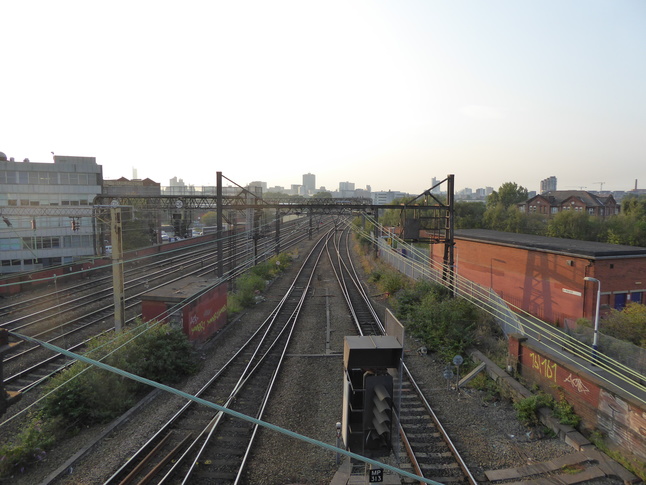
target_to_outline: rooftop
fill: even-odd
[[[591,241],[587,241],[512,233],[481,229],[463,229],[455,231],[454,235],[456,239],[467,240],[511,246],[534,250],[566,254],[588,258],[629,257],[646,256],[646,247],[619,245]]]

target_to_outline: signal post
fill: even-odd
[[[393,451],[398,450],[399,436],[398,428],[399,422],[399,410],[398,401],[403,351],[401,343],[393,336],[346,336],[344,340],[344,399],[343,406],[342,435],[345,447],[355,453],[381,461],[388,461]],[[376,478],[378,470],[367,471],[372,481],[383,481]]]

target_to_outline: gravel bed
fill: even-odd
[[[343,336],[355,334],[345,303],[333,278],[327,259],[323,258],[312,287],[273,393],[273,397],[263,417],[266,421],[330,444],[336,444],[335,422],[341,421],[343,392]],[[507,402],[489,402],[481,392],[472,390],[457,392],[448,389],[442,374],[445,364],[431,355],[419,355],[414,351],[420,344],[409,340],[405,359],[449,433],[479,481],[484,481],[483,471],[541,462],[573,452],[572,448],[556,438],[537,438],[518,422],[513,407]],[[181,398],[161,394],[96,445],[61,478],[51,481],[47,478],[71,456],[92,441],[103,429],[88,429],[49,452],[41,463],[2,483],[21,485],[40,483],[73,484],[100,484],[119,468],[129,456],[157,430],[158,426],[183,405]],[[252,484],[328,484],[338,469],[335,454],[274,432],[261,428],[246,474],[246,482]],[[194,394],[214,370],[222,366],[248,333],[264,320],[266,313],[273,308],[286,288],[290,277],[286,275],[273,283],[265,294],[266,301],[257,305],[228,326],[203,353],[204,366],[201,372],[187,381],[180,389]],[[604,479],[594,482],[600,485],[621,483],[615,480]],[[301,246],[301,255],[311,243],[306,241]],[[379,314],[383,314],[384,302],[378,301]],[[297,260],[288,273],[293,273],[301,260]]]

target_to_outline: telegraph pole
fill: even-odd
[[[124,278],[123,267],[122,223],[121,214],[121,209],[117,207],[110,208],[111,216],[112,263],[114,296],[114,312],[115,330],[118,331],[122,330],[125,320]]]
[[[218,171],[216,174],[217,183],[216,190],[216,230],[217,256],[218,260],[217,265],[217,277],[223,277],[223,235],[223,209],[222,186],[222,172]]]

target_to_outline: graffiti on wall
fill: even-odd
[[[538,354],[531,352],[530,356],[532,363],[532,368],[538,372],[544,377],[555,382],[557,381],[557,371],[558,367],[556,363]]]
[[[584,383],[581,378],[574,376],[570,373],[563,383],[569,383],[577,392],[586,394],[590,392],[590,390]]]

